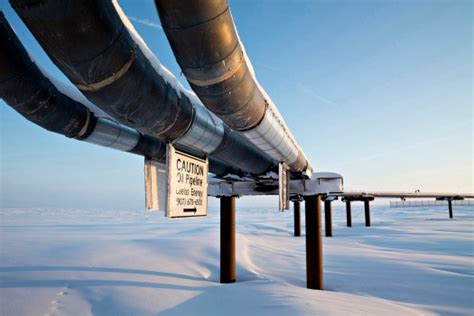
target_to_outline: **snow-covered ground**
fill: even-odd
[[[449,221],[445,207],[393,209],[383,206],[372,206],[372,228],[364,228],[362,209],[353,203],[353,228],[345,228],[345,208],[337,201],[334,207],[334,238],[324,238],[325,270],[325,292],[305,289],[305,237],[293,237],[292,211],[281,214],[274,208],[237,210],[237,284],[219,285],[219,214],[214,208],[206,218],[168,221],[161,213],[147,213],[141,210],[129,211],[34,209],[0,209],[0,315],[121,315],[158,314],[198,315],[265,314],[400,315],[419,314],[474,315],[473,211],[472,207],[454,207],[455,218]]]

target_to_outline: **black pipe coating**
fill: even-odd
[[[83,104],[60,92],[56,87],[41,71],[31,59],[2,12],[0,12],[0,97],[15,110],[30,121],[50,131],[81,140],[87,138],[95,128],[97,117]],[[130,152],[164,161],[166,153],[166,144],[157,138],[141,135],[137,144]]]
[[[111,1],[72,0],[44,1],[21,1],[10,1],[13,7],[53,61],[90,101],[98,106],[122,124],[135,128],[144,134],[163,137],[168,140],[183,135],[189,127],[193,116],[193,112],[190,100],[184,95],[178,96],[176,90],[157,73],[124,26]]]
[[[88,108],[59,92],[55,86],[47,79],[33,62],[5,18],[4,14],[0,12],[0,95],[9,105],[26,118],[36,124],[50,131],[70,137],[85,138],[93,130],[95,123],[95,118]]]
[[[155,0],[162,25],[178,62],[190,85],[206,106],[233,129],[240,131],[252,129],[262,121],[267,105],[265,99],[248,69],[226,0],[201,0],[177,1]]]

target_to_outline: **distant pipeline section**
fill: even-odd
[[[166,160],[166,144],[158,138],[141,134],[133,129],[104,118],[98,118],[90,109],[80,102],[61,92],[31,59],[1,11],[0,12],[0,96],[8,104],[28,120],[50,131],[72,138],[140,155],[163,162]],[[210,159],[210,172],[220,175],[236,172],[232,168],[218,161]]]
[[[222,162],[243,174],[261,175],[275,168],[276,162],[238,133],[224,125],[220,119],[206,110],[192,92],[185,90],[168,70],[162,66],[136,33],[115,1],[71,0],[52,0],[46,1],[24,0],[10,0],[12,6],[52,60],[88,99],[120,123],[138,130],[142,133],[173,142],[177,148],[199,155],[206,155]]]
[[[243,135],[251,142],[277,162],[285,162],[293,173],[312,174],[312,168],[309,162],[289,131],[277,109],[255,79],[252,66],[246,55],[235,28],[228,4],[226,0],[183,0],[179,1],[155,0],[156,6],[164,29],[177,61],[192,88],[207,108],[222,119],[229,126]]]

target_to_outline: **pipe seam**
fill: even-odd
[[[200,67],[191,68],[189,67],[182,67],[183,73],[190,82],[198,86],[208,86],[220,83],[234,76],[240,68],[244,66],[244,56],[239,44],[237,42],[232,51],[218,62],[204,65]],[[201,77],[207,77],[208,79],[198,78]],[[225,61],[230,60],[230,63]]]
[[[128,61],[115,73],[114,72],[111,76],[104,79],[100,81],[95,83],[83,84],[76,84],[76,86],[79,90],[92,92],[97,91],[103,88],[112,84],[118,80],[126,74],[131,66],[135,59],[135,53],[133,52],[130,57]]]
[[[166,31],[183,30],[194,28],[210,22],[217,19],[228,11],[229,11],[229,7],[227,6],[224,10],[211,18],[196,24],[190,25],[185,27],[169,28],[162,24],[162,28]]]

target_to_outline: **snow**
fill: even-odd
[[[219,213],[211,208],[209,216],[204,218],[168,221],[161,213],[148,213],[142,210],[19,209],[1,209],[0,214],[0,315],[6,315],[134,315],[158,313],[184,315],[291,315],[306,314],[343,315],[347,314],[370,315],[424,315],[428,314],[461,315],[474,315],[473,218],[472,206],[455,206],[454,211],[455,219],[449,220],[446,207],[402,208],[391,209],[387,206],[372,205],[372,227],[364,228],[361,204],[353,203],[353,228],[345,228],[345,210],[341,202],[334,202],[334,238],[323,238],[325,259],[325,292],[305,289],[305,237],[293,237],[292,212],[279,213],[277,208],[238,208],[236,216],[237,246],[237,284],[219,284]]]

